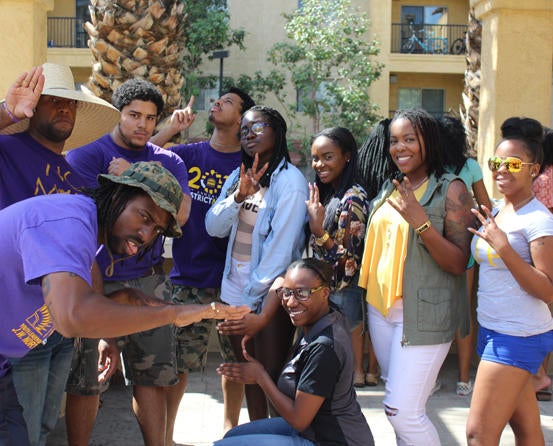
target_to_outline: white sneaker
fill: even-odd
[[[456,394],[462,396],[467,396],[471,394],[473,389],[473,385],[472,381],[469,380],[468,382],[463,382],[461,381],[457,382],[456,387]]]

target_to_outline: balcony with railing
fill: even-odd
[[[84,19],[73,17],[48,17],[47,24],[47,45],[51,48],[87,48],[87,43],[88,37],[87,33],[83,27],[84,23]]]
[[[427,24],[403,23],[394,23],[392,26],[391,53],[416,54],[443,55],[464,55],[466,50],[465,37],[467,29],[467,25]]]

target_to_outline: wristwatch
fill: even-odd
[[[330,236],[328,232],[326,232],[320,237],[315,237],[315,244],[318,246],[322,247],[327,241],[330,237]]]
[[[427,230],[432,226],[432,224],[430,220],[428,220],[425,222],[420,226],[415,229],[415,232],[419,235],[420,235]]]

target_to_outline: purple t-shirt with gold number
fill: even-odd
[[[216,151],[207,141],[197,143],[173,146],[171,150],[181,157],[188,168],[189,180],[192,202],[192,206],[189,220],[183,228],[183,237],[173,240],[173,260],[174,264],[171,274],[171,281],[176,284],[199,288],[216,288],[220,287],[224,266],[228,238],[220,238],[208,236],[205,226],[205,216],[211,205],[215,202],[228,175],[241,164],[241,151],[228,153]]]

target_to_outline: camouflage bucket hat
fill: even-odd
[[[177,215],[183,197],[183,193],[180,185],[174,176],[158,162],[138,162],[133,164],[119,176],[104,174],[100,174],[98,177],[99,182],[103,184],[107,180],[112,182],[141,188],[148,194],[157,205],[171,214],[173,220],[165,232],[165,236],[177,238],[183,234],[178,224]]]

